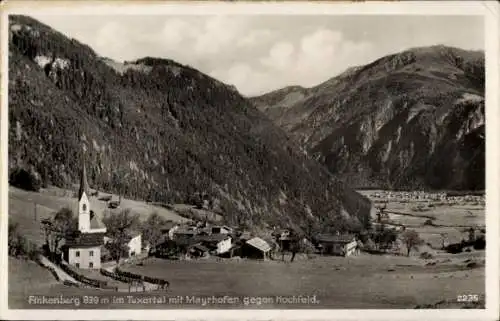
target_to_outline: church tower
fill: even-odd
[[[78,229],[83,233],[90,231],[90,215],[89,188],[86,175],[86,169],[84,161],[83,163],[80,180],[80,186],[78,196],[78,207],[79,205],[78,212],[79,213],[78,220]]]

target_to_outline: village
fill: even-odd
[[[76,195],[78,208],[64,207],[40,221],[40,227],[45,239],[40,251],[39,245],[18,241],[9,228],[9,253],[14,256],[26,254],[51,273],[63,287],[130,293],[159,292],[179,294],[180,286],[199,271],[200,275],[215,273],[216,280],[227,269],[250,269],[251,273],[292,265],[301,270],[310,265],[321,265],[320,272],[330,265],[339,273],[355,273],[359,269],[366,271],[366,264],[387,258],[387,262],[407,258],[414,268],[445,270],[457,265],[453,257],[445,256],[460,253],[470,253],[474,259],[465,261],[468,269],[482,266],[476,255],[484,255],[485,239],[485,229],[483,224],[470,225],[470,221],[479,222],[470,210],[463,218],[469,223],[460,228],[449,225],[439,225],[439,221],[445,218],[435,214],[438,207],[430,206],[414,211],[402,212],[407,199],[434,204],[451,198],[442,193],[365,192],[362,201],[371,216],[371,230],[354,229],[327,233],[303,234],[284,226],[274,226],[268,230],[254,231],[224,223],[222,219],[208,210],[207,199],[195,205],[183,205],[185,216],[182,220],[166,219],[154,211],[141,218],[127,207],[120,196],[116,198],[90,188],[83,163]],[[459,196],[463,205],[477,213],[480,208],[481,197]],[[198,287],[208,280],[202,277],[193,287]],[[422,223],[412,224],[418,218]],[[396,271],[393,267],[385,271]]]

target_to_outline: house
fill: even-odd
[[[63,258],[68,264],[77,268],[88,269],[99,269],[101,266],[101,249],[104,243],[104,235],[106,232],[106,228],[102,223],[97,215],[91,210],[89,201],[90,191],[87,180],[85,164],[83,164],[80,180],[80,186],[78,194],[78,230],[73,235],[65,237],[63,249]]]
[[[188,248],[188,253],[193,257],[206,257],[209,255],[210,249],[199,243],[195,243],[197,244],[194,244]]]
[[[190,226],[179,226],[174,229],[171,233],[169,231],[169,235],[171,235],[173,240],[183,239],[187,239],[192,238],[196,235],[198,231],[197,231],[196,227]]]
[[[142,235],[140,232],[134,231],[132,233],[131,231],[127,237],[128,254],[128,258],[129,257],[140,255],[142,251]]]
[[[229,235],[225,234],[214,234],[210,235],[200,235],[196,237],[196,240],[210,249],[211,249],[217,254],[221,254],[225,253],[231,249],[232,245],[232,239]]]
[[[140,232],[136,231],[132,231],[128,233],[129,234],[125,237],[125,241],[128,249],[126,255],[123,256],[126,257],[131,257],[136,256],[142,253],[143,246],[142,245],[142,235]],[[112,241],[112,238],[108,237],[109,236],[104,236],[104,244],[106,244]]]
[[[348,256],[353,255],[358,253],[357,241],[353,235],[337,235],[321,234],[316,239],[322,254],[338,255],[343,256]]]
[[[227,226],[212,226],[210,227],[211,231],[211,234],[231,234],[233,233],[233,229]]]
[[[258,237],[254,237],[249,240],[242,245],[241,252],[241,256],[250,258],[267,260],[270,256],[271,246],[267,242],[262,239]]]

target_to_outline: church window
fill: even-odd
[[[80,251],[76,251],[76,257],[80,257]]]
[[[92,251],[90,251],[89,254],[89,256],[93,256],[94,252]]]
[[[82,205],[82,210],[85,211],[86,211],[87,207],[85,203]]]
[[[89,268],[93,268],[93,264],[91,261],[89,264]]]

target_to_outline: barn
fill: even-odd
[[[243,244],[241,249],[241,253],[243,257],[266,260],[269,259],[270,255],[271,246],[267,242],[262,239],[258,237],[254,237]]]

